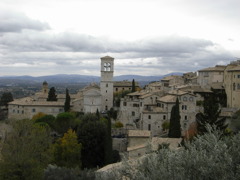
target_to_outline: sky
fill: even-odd
[[[108,55],[114,58],[114,75],[162,75],[174,72],[193,72],[208,67],[218,65],[225,65],[240,58],[240,0],[234,0],[120,0],[0,0],[0,76],[21,75],[40,76],[58,74],[75,74],[100,76],[100,58]]]

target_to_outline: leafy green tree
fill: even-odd
[[[71,100],[68,89],[66,89],[66,97],[64,105],[64,111],[67,112],[70,110],[70,102]]]
[[[177,97],[176,103],[173,107],[171,111],[170,123],[169,128],[169,132],[168,137],[173,138],[180,138],[181,136],[181,127],[180,120],[181,118],[179,110],[179,101]]]
[[[233,132],[238,133],[236,132],[240,132],[240,110],[238,110],[238,111],[234,113],[231,119],[230,124],[230,128]]]
[[[204,179],[211,180],[225,180],[227,179],[236,180],[240,179],[240,168],[239,170],[240,162],[240,135],[239,133],[235,135],[222,138],[222,132],[212,129],[208,127],[208,132],[201,136],[197,136],[194,141],[186,145],[186,148],[182,148],[177,150],[171,150],[164,148],[149,154],[136,161],[135,163],[124,162],[121,167],[111,171],[102,173],[96,173],[97,179],[121,179],[122,177],[133,180],[144,179],[167,179],[172,180],[179,179],[190,180],[195,179],[200,180]]]
[[[78,142],[76,133],[71,129],[69,129],[64,135],[61,139],[60,139],[53,145],[54,163],[59,166],[64,167],[73,168],[77,167],[81,168],[81,150],[82,146]]]
[[[13,101],[13,97],[11,92],[4,92],[1,97],[0,104],[1,105],[7,106],[9,102]]]
[[[107,117],[107,125],[105,138],[105,142],[104,153],[105,151],[104,159],[105,165],[109,164],[113,162],[113,154],[112,143],[111,128],[111,121],[110,117]]]
[[[132,92],[135,92],[136,91],[135,80],[133,78],[132,83]]]
[[[55,129],[55,117],[52,115],[45,115],[36,119],[35,119],[34,123],[35,122],[36,124],[47,125],[52,129]]]
[[[47,101],[57,101],[57,97],[55,88],[53,87],[51,87],[49,91]]]
[[[69,130],[67,129],[74,129],[76,125],[75,118],[74,114],[69,112],[66,112],[58,114],[55,121],[54,122],[53,126],[54,128],[58,133],[63,134]]]
[[[114,108],[112,108],[108,111],[108,115],[109,117],[114,119],[115,121],[117,118],[117,112],[118,111],[114,110]]]
[[[0,162],[0,179],[42,179],[43,171],[45,167],[49,164],[51,156],[50,157],[49,149],[51,142],[51,138],[47,129],[44,127],[33,124],[33,121],[25,119],[26,120],[17,121],[13,123],[13,129],[6,137],[1,154],[2,154],[2,158]]]
[[[170,122],[166,121],[162,123],[162,129],[164,130],[168,130],[170,126]]]
[[[77,133],[78,137],[78,141],[82,144],[82,164],[83,168],[94,168],[98,166],[101,167],[106,164],[105,163],[105,144],[107,128],[106,124],[103,122],[98,120],[98,117],[94,114],[87,114],[82,117],[80,125],[78,127]]]
[[[118,121],[114,123],[113,126],[115,128],[122,128],[123,127],[123,123],[122,123],[119,121]]]
[[[226,119],[225,117],[219,118],[221,111],[218,100],[217,100],[215,95],[214,94],[210,94],[212,95],[205,96],[203,105],[204,109],[204,113],[198,113],[196,116],[197,125],[197,129],[199,134],[203,134],[203,133],[207,132],[206,125],[208,124],[212,126],[216,126],[219,130],[225,131],[228,125],[226,123]]]
[[[93,169],[87,169],[81,170],[78,168],[73,168],[59,167],[55,165],[51,165],[51,164],[45,169],[44,176],[44,180],[94,180],[95,178],[95,173]]]

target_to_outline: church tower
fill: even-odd
[[[42,93],[44,94],[48,94],[48,84],[45,80],[42,85]]]
[[[109,56],[106,56],[101,58],[101,79],[100,86],[102,98],[102,111],[106,111],[113,107],[113,81],[114,63],[114,58],[113,58]]]

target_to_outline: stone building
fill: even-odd
[[[212,84],[217,83],[223,83],[224,81],[224,71],[226,67],[227,66],[219,65],[214,66],[216,67],[211,67],[199,70],[198,73],[198,84],[202,87],[206,88],[211,89]]]
[[[126,126],[131,126],[134,128],[140,128],[140,121],[142,114],[143,109],[145,105],[147,105],[156,104],[156,100],[161,97],[164,93],[164,91],[151,91],[153,92],[145,91],[139,91],[132,93],[128,94],[123,98],[121,100],[119,113],[118,120],[119,120]]]
[[[159,135],[164,133],[164,129],[162,128],[162,124],[165,122],[169,122],[170,120],[172,107],[175,105],[177,97],[179,99],[180,105],[180,111],[181,121],[180,119],[181,125],[182,131],[183,131],[187,130],[190,124],[195,121],[195,117],[197,112],[196,103],[196,95],[192,94],[193,93],[178,90],[174,90],[172,91],[171,91],[166,95],[156,100],[156,104],[150,105],[152,106],[146,105],[145,104],[144,110],[143,108],[141,119],[141,129],[151,131],[152,135],[155,136],[159,136]]]
[[[240,108],[240,71],[240,60],[232,62],[226,67],[226,68],[224,72],[224,85],[227,96],[227,107],[232,108]]]
[[[175,86],[183,85],[184,84],[184,80],[183,76],[173,75],[169,76],[167,76],[162,79],[161,80],[161,81],[163,85],[163,89],[164,88],[163,90],[171,90],[174,89]]]
[[[71,100],[71,110],[79,112],[90,113],[94,113],[98,110],[102,112],[108,110],[113,107],[113,80],[114,62],[114,58],[109,56],[101,57],[101,77],[100,88],[97,84],[93,83],[81,90],[76,94],[70,94]],[[48,93],[49,89],[48,88],[48,83],[44,80],[42,87],[42,91],[37,93],[33,96],[19,99],[17,99],[9,103],[8,108],[9,108],[8,113],[8,118],[13,119],[17,119],[32,118],[36,114],[40,112],[56,116],[58,113],[64,112],[65,94],[57,94],[57,101],[47,101]]]
[[[113,84],[113,91],[114,93],[118,93],[124,91],[132,91],[132,82],[125,80],[123,81],[114,81]],[[137,90],[138,89],[140,88],[138,82],[135,82],[135,86]]]

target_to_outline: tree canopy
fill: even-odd
[[[0,104],[1,105],[7,106],[9,102],[13,101],[13,97],[11,92],[4,92],[1,97]]]
[[[132,92],[135,92],[136,90],[135,80],[133,78],[132,83]]]
[[[48,96],[47,101],[57,101],[57,97],[55,88],[53,87],[51,87],[48,93]]]
[[[181,118],[179,110],[179,101],[177,97],[176,102],[176,104],[172,107],[170,120],[169,131],[168,137],[173,138],[180,138],[181,136],[181,127],[180,120]]]
[[[78,143],[77,136],[75,132],[71,129],[70,129],[66,132],[68,133],[64,133],[64,136],[57,141],[53,146],[54,162],[57,165],[62,167],[77,168],[75,167],[81,168],[81,151],[82,145]]]
[[[204,113],[199,113],[196,115],[197,127],[198,133],[202,134],[206,132],[207,132],[206,125],[208,124],[212,126],[216,126],[219,130],[225,131],[228,125],[226,123],[226,118],[224,117],[219,117],[221,111],[219,102],[217,98],[214,94],[209,94],[211,95],[205,96],[203,105],[204,109]]]
[[[66,96],[64,106],[64,111],[67,112],[70,110],[70,102],[71,100],[68,89],[66,89]]]
[[[34,124],[32,120],[28,120],[24,119],[26,120],[17,121],[13,123],[13,130],[8,134],[6,139],[3,145],[2,154],[2,159],[0,162],[0,179],[42,179],[43,171],[46,166],[50,163],[50,154],[48,150],[51,143],[51,139],[48,130],[44,127]]]

